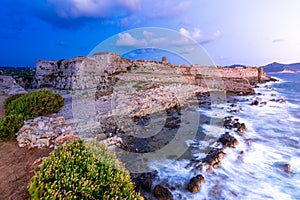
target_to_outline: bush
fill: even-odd
[[[130,179],[129,173],[124,168],[117,160],[114,155],[108,153],[105,147],[94,142],[92,143],[84,143],[82,140],[78,140],[66,146],[56,149],[51,156],[44,160],[39,171],[37,171],[28,187],[29,192],[32,199],[103,199],[107,200],[114,199],[126,199],[130,200],[135,199],[143,199],[140,195],[135,193],[133,184]]]
[[[5,111],[5,115],[20,114],[24,115],[24,120],[26,120],[42,115],[59,112],[61,108],[64,104],[64,99],[59,94],[55,94],[52,92],[48,90],[36,90],[38,91],[31,92],[24,95],[12,101],[7,107]]]
[[[4,139],[8,140],[16,138],[15,137],[15,133],[22,127],[24,123],[23,116],[19,114],[20,115],[12,115],[6,116],[1,120],[0,121],[0,139]]]
[[[6,110],[7,108],[11,103],[13,101],[24,95],[25,94],[15,94],[9,97],[4,100],[4,106]]]
[[[16,137],[15,134],[23,125],[25,120],[31,119],[39,116],[58,112],[64,104],[64,99],[58,94],[54,94],[53,92],[46,90],[36,90],[38,91],[31,92],[24,95],[14,95],[5,100],[4,104],[5,108],[5,116],[0,122],[0,139],[6,140],[7,139],[12,139]]]

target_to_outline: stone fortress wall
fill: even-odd
[[[228,87],[235,87],[234,83],[239,82],[245,84],[249,84],[253,85],[259,83],[266,75],[261,68],[253,67],[246,67],[226,68],[221,66],[211,67],[196,65],[189,66],[185,65],[174,65],[166,61],[165,56],[161,62],[157,61],[136,60],[132,61],[121,57],[120,54],[112,52],[95,53],[92,57],[88,57],[80,56],[70,59],[55,61],[50,61],[38,60],[36,66],[36,79],[38,88],[47,87],[51,87],[57,89],[64,89],[68,90],[76,87],[85,85],[86,87],[90,86],[89,81],[94,83],[94,80],[91,81],[91,73],[93,77],[98,79],[100,91],[107,92],[114,81],[111,77],[131,70],[131,68],[138,66],[138,73],[132,74],[127,77],[134,80],[136,76],[141,75],[146,76],[150,74],[175,81],[182,82],[182,77],[184,77],[186,82],[198,85],[205,84],[205,80],[215,77],[221,77]],[[171,68],[174,73],[170,73]],[[77,83],[79,79],[81,82]]]

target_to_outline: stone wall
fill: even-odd
[[[109,72],[113,73],[120,70],[120,69],[124,71],[128,65],[128,60],[121,58],[120,54],[107,52],[109,53],[97,53],[90,57],[79,56],[74,58],[70,59],[55,61],[45,61],[41,60],[37,61],[36,66],[36,74],[37,88],[49,87],[57,89],[64,89],[66,90],[81,87],[85,88],[94,86],[95,78],[99,79],[100,74],[101,76],[105,72]]]
[[[216,67],[211,67],[196,65],[189,66],[185,65],[181,65],[177,66],[165,61],[164,62],[154,61],[138,60],[132,61],[121,57],[121,55],[113,52],[106,52],[102,53],[97,53],[90,57],[78,57],[70,59],[57,61],[37,61],[36,75],[37,85],[38,88],[47,87],[51,87],[57,89],[70,89],[79,88],[83,89],[96,87],[100,93],[106,93],[112,91],[112,86],[116,81],[116,77],[121,73],[125,73],[133,67],[139,67],[138,73],[133,74],[129,74],[127,78],[133,80],[137,79],[137,76],[146,76],[155,82],[157,78],[171,79],[176,82],[194,84],[199,85],[203,84],[205,87],[205,81],[216,81],[216,78],[223,80],[226,90],[234,85],[234,83],[241,84],[246,88],[245,84],[255,85],[263,79],[259,77],[259,69],[256,67],[247,67],[225,68],[220,66]],[[260,71],[260,75],[265,77],[266,74],[262,71]],[[231,91],[236,91],[238,94],[238,89],[228,89]],[[236,88],[244,88],[239,86]],[[250,91],[248,87],[246,91]],[[148,76],[151,75],[155,74],[155,76]]]

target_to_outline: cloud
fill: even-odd
[[[198,28],[194,28],[194,30],[193,31],[189,31],[183,28],[180,28],[179,33],[186,37],[188,37],[196,41],[199,41],[202,37],[201,30]]]
[[[219,30],[214,33],[210,36],[206,37],[203,36],[201,31],[200,28],[195,28],[191,31],[188,31],[188,30],[184,28],[180,28],[179,31],[178,37],[172,38],[168,38],[168,36],[163,36],[161,35],[159,36],[152,32],[148,31],[143,31],[139,36],[137,40],[136,36],[133,36],[129,33],[122,33],[118,34],[118,38],[116,42],[116,46],[137,47],[159,47],[161,48],[170,46],[185,47],[184,52],[187,53],[192,51],[190,45],[194,45],[195,43],[196,42],[200,44],[205,44],[214,41],[219,38],[221,37],[221,32]]]
[[[94,0],[63,0],[65,1],[57,0],[48,0],[48,2],[54,5],[55,5],[57,14],[61,17],[64,18],[70,18],[91,17],[107,17],[109,13],[109,10],[112,9],[112,5],[111,1],[101,0],[96,1]]]
[[[55,6],[58,15],[63,18],[67,18],[74,19],[83,17],[90,18],[100,18],[111,17],[112,14],[123,15],[127,15],[135,12],[139,12],[141,9],[141,0],[118,0],[114,1],[102,0],[63,0],[65,1],[59,0],[48,0],[48,4],[49,3]]]
[[[210,36],[204,36],[200,28],[195,28],[191,31],[188,31],[188,30],[184,28],[180,28],[178,32],[184,36],[180,40],[172,42],[176,45],[180,46],[187,45],[191,42],[188,38],[192,39],[200,44],[204,44],[212,42],[220,38],[222,34],[221,33],[218,29],[216,32],[215,32]]]
[[[205,38],[199,41],[200,44],[204,44],[212,42],[218,39],[223,35],[221,33],[218,29],[217,31],[210,36],[211,37]]]
[[[119,33],[118,36],[118,40],[116,42],[116,46],[131,47],[138,47],[142,46],[147,45],[146,41],[143,39],[144,40],[139,40],[135,38],[128,33]]]

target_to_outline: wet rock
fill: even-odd
[[[199,192],[200,190],[201,185],[204,183],[204,177],[202,175],[198,175],[196,176],[191,179],[190,180],[187,186],[188,191],[190,191],[191,193],[195,193],[194,194]]]
[[[218,140],[218,142],[219,142],[225,147],[234,147],[238,144],[238,140],[229,134],[229,132],[227,132],[222,135],[221,136]]]
[[[238,128],[242,125],[238,122],[236,122],[235,124],[234,122],[233,128]]]
[[[259,101],[258,100],[254,100],[250,105],[255,106],[259,105]]]
[[[224,118],[224,124],[223,124],[225,128],[229,129],[233,128],[233,116],[228,116]]]
[[[202,159],[202,162],[206,164],[211,165],[216,162],[220,162],[222,158],[227,154],[221,149],[220,149],[215,148],[211,150],[206,157]]]
[[[285,164],[283,164],[283,168],[286,173],[290,174],[291,172],[291,165],[287,163]]]
[[[216,162],[211,166],[215,169],[221,167],[221,162],[219,161],[217,162]]]
[[[153,183],[153,181],[156,177],[158,173],[157,171],[152,171],[154,172],[150,172],[144,173],[135,178],[133,178],[133,180],[136,184],[137,185],[137,189],[140,191],[142,189],[149,192],[151,191]]]
[[[267,102],[263,101],[265,102],[261,102],[260,105],[264,106],[267,105]]]
[[[240,135],[245,135],[246,131],[246,127],[245,123],[241,123],[239,127],[237,129],[237,133]]]
[[[171,192],[165,187],[161,185],[156,185],[154,189],[154,195],[157,199],[162,200],[174,200],[174,198]]]
[[[233,109],[229,111],[232,113],[240,113],[241,109]]]
[[[246,140],[246,144],[249,146],[252,144],[253,140],[251,138],[247,138]]]

